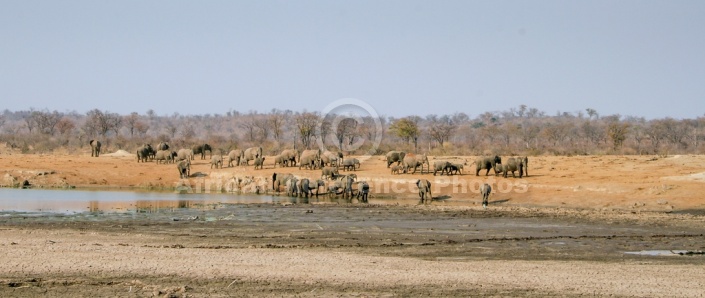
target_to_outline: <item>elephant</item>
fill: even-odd
[[[298,180],[296,177],[293,177],[287,181],[286,184],[286,190],[287,196],[298,196],[298,188],[297,184]]]
[[[325,183],[323,180],[319,179],[314,182],[306,178],[304,178],[300,180],[299,185],[299,193],[307,198],[310,196],[314,196],[311,190],[315,189],[316,191],[316,196],[320,195],[319,194],[319,189],[321,186],[325,187]]]
[[[320,170],[322,171],[321,179],[328,179],[326,178],[332,179],[336,179],[336,178],[339,174],[338,168],[336,167],[324,167]]]
[[[91,140],[90,139],[89,144],[91,147],[91,157],[99,157],[100,152],[101,148],[101,142],[96,140]]]
[[[300,169],[304,166],[311,167],[311,169],[314,169],[321,166],[320,163],[320,150],[315,149],[317,150],[304,150],[301,154],[299,158],[299,169]]]
[[[330,151],[326,151],[320,156],[321,160],[321,165],[324,166],[338,166],[341,158],[338,156],[342,156],[342,152],[335,153]]]
[[[181,161],[177,164],[177,168],[179,172],[180,176],[180,178],[188,178],[190,175],[190,160],[188,159],[186,159]]]
[[[275,191],[280,191],[280,187],[282,186],[286,186],[286,182],[290,179],[294,177],[292,174],[277,174],[275,171],[272,176],[272,189]]]
[[[528,177],[528,157],[526,156],[522,157],[519,157],[519,158],[521,162],[521,166],[524,170],[525,174],[524,176]],[[521,174],[520,172],[520,176],[521,178]]]
[[[250,160],[254,160],[259,157],[262,157],[262,147],[252,147],[245,149],[245,150],[243,154],[243,159],[246,163],[248,166]]]
[[[240,164],[241,159],[242,159],[244,154],[242,150],[238,149],[233,149],[235,150],[231,150],[228,155],[229,161],[228,165],[229,167],[233,167],[233,161],[235,161],[235,164],[239,166]]]
[[[138,162],[146,162],[154,153],[154,151],[150,144],[146,144],[138,148],[136,153]]]
[[[413,170],[412,174],[416,172],[416,170],[420,165],[421,167],[421,174],[423,174],[423,166],[424,164],[429,165],[429,162],[427,157],[425,154],[420,156],[412,153],[409,153],[405,155],[402,163],[404,168],[404,173],[408,173],[409,169],[413,168]]]
[[[434,162],[434,166],[433,175],[435,176],[437,172],[440,172],[440,175],[443,175],[444,171],[447,175],[451,175],[451,169],[450,169],[452,165],[450,162],[446,161],[436,161]]]
[[[192,149],[179,149],[179,152],[178,150],[177,154],[176,160],[185,160],[187,159],[192,160],[193,158],[193,153]]]
[[[391,174],[401,174],[403,171],[403,167],[400,165],[396,165],[391,167]]]
[[[157,151],[162,150],[167,150],[171,147],[167,144],[169,143],[164,142],[160,142],[160,144],[159,142],[156,148]]]
[[[357,198],[359,202],[367,203],[368,201],[368,196],[370,188],[369,184],[365,181],[361,181],[359,182],[358,183],[358,189]],[[360,202],[360,200],[361,196],[363,198]]]
[[[298,153],[296,150],[290,149],[286,149],[282,151],[280,155],[281,155],[284,161],[284,165],[287,166],[296,166]]]
[[[352,184],[357,177],[354,173],[349,175],[344,175],[339,177],[328,186],[328,194],[332,197],[333,195],[344,194],[348,193],[352,194]],[[341,193],[337,193],[338,189],[340,189],[343,191]],[[352,195],[349,197],[352,198]],[[349,183],[349,188],[348,186]]]
[[[287,159],[281,154],[279,155],[274,156],[274,167],[275,169],[277,165],[280,165],[282,167],[286,166]]]
[[[211,164],[210,162],[211,169],[212,169],[214,165],[217,170],[220,166],[221,170],[223,166],[223,160],[222,155],[215,155],[211,157]]]
[[[405,152],[401,151],[389,151],[386,155],[387,164],[387,168],[389,168],[392,163],[397,162],[397,166],[401,164],[406,154]]]
[[[356,178],[356,176],[351,175],[347,175],[343,181],[344,183],[343,194],[343,198],[347,197],[349,201],[351,201],[353,197],[354,193],[353,184]]]
[[[499,173],[497,165],[502,163],[501,159],[498,155],[493,157],[480,157],[475,161],[476,167],[476,176],[480,176],[479,175],[480,170],[485,169],[487,170],[486,175],[486,177],[489,173],[489,169],[493,169],[496,175]]]
[[[158,164],[162,161],[165,163],[169,163],[173,161],[177,154],[177,153],[172,151],[166,150],[160,150],[155,153],[155,159]]]
[[[347,171],[347,169],[348,171],[351,167],[353,171],[357,171],[355,170],[360,167],[360,162],[358,159],[354,158],[347,158],[349,159],[344,159],[342,163],[343,169]]]
[[[420,203],[429,203],[432,201],[431,186],[431,182],[425,179],[418,179],[415,184],[418,187],[420,199]]]
[[[265,157],[257,157],[254,161],[254,168],[256,171],[259,167],[259,169],[263,169],[264,161],[265,161]]]
[[[523,168],[522,164],[519,159],[512,158],[508,158],[505,164],[502,164],[502,170],[504,179],[508,177],[508,172],[512,172],[512,175],[515,179],[515,171],[519,170],[519,178],[523,178]]]
[[[492,188],[491,187],[489,184],[486,183],[482,185],[480,189],[480,192],[482,196],[482,202],[483,208],[486,208],[488,204],[489,197],[491,193]]]
[[[312,197],[312,194],[310,186],[310,180],[307,178],[303,178],[298,182],[299,192],[300,196],[308,198],[310,194]]]
[[[456,163],[451,163],[449,170],[450,170],[451,174],[458,174],[462,175],[462,172],[464,168],[464,164]]]
[[[201,158],[202,160],[205,159],[205,154],[207,150],[210,154],[209,157],[212,157],[212,149],[210,145],[208,144],[204,144],[200,145],[194,145],[192,148],[193,154],[201,154]],[[192,154],[191,158],[193,159],[194,157]]]

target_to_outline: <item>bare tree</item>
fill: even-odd
[[[444,143],[449,140],[453,133],[457,128],[457,124],[453,122],[452,118],[450,116],[446,115],[439,117],[431,114],[428,118],[429,122],[429,134],[431,138],[439,144],[439,146],[443,147]]]
[[[320,117],[317,113],[309,112],[303,112],[295,116],[295,120],[298,130],[299,136],[301,139],[303,147],[309,149],[311,148],[312,141],[314,141],[316,137],[316,127],[319,121]]]
[[[31,116],[34,120],[37,129],[40,133],[50,135],[54,135],[56,125],[62,117],[60,113],[56,111],[50,112],[47,110],[42,111],[32,111]]]
[[[124,117],[124,122],[126,126],[130,132],[130,136],[133,137],[135,132],[136,126],[139,120],[139,114],[136,112],[132,112],[131,114]]]
[[[257,121],[255,118],[253,113],[251,111],[251,113],[247,115],[239,125],[243,130],[244,128],[248,141],[253,142],[257,140],[256,130],[257,132]]]
[[[283,128],[286,122],[284,115],[278,109],[273,109],[269,116],[269,121],[271,126],[272,132],[274,138],[277,142],[281,142],[283,135]]]
[[[607,127],[607,134],[611,141],[612,141],[613,147],[612,149],[616,151],[617,150],[622,147],[623,142],[626,140],[629,128],[629,124],[625,122],[620,122],[620,115],[612,115],[614,116],[603,117],[608,122]]]
[[[58,130],[60,134],[65,135],[67,134],[75,128],[75,124],[74,121],[67,117],[62,117],[56,125],[56,129]]]

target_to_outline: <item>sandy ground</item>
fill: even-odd
[[[0,217],[0,294],[4,297],[57,296],[155,296],[174,297],[285,296],[558,296],[701,297],[705,291],[705,258],[701,255],[650,256],[624,253],[648,250],[680,250],[694,252],[705,250],[705,197],[705,156],[604,156],[548,157],[530,157],[529,178],[475,177],[473,164],[465,166],[465,175],[442,177],[425,174],[392,175],[377,156],[362,164],[357,176],[371,183],[373,197],[393,196],[403,203],[418,197],[411,184],[419,178],[432,180],[435,200],[431,205],[335,203],[313,204],[221,204],[153,213],[38,215],[3,213]],[[35,187],[119,188],[170,189],[181,183],[174,164],[137,163],[133,156],[42,155],[0,154],[0,177],[6,185],[27,180]],[[251,176],[266,179],[274,173],[291,172],[314,179],[319,172],[267,166],[262,171],[242,167],[211,169],[207,161],[196,159],[187,185],[221,188],[219,184],[204,180]],[[495,186],[491,207],[483,211],[474,186],[487,181]],[[473,157],[452,158],[473,161]]]

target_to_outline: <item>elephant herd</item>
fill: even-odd
[[[315,193],[317,197],[322,186],[329,195],[341,195],[351,201],[354,196],[361,202],[367,202],[370,186],[366,181],[357,181],[357,174],[340,175],[340,170],[349,171],[357,171],[361,165],[360,159],[352,158],[344,158],[342,152],[321,151],[316,149],[299,151],[287,149],[272,157],[274,167],[293,167],[297,166],[301,169],[321,169],[321,179],[299,178],[291,174],[272,174],[272,190],[279,191],[284,190],[288,195],[309,197]],[[191,162],[197,154],[206,160],[206,153],[209,153],[211,168],[223,168],[227,156],[229,167],[253,164],[255,170],[264,168],[265,159],[262,147],[251,147],[244,150],[236,149],[229,151],[225,157],[221,154],[213,155],[213,148],[208,144],[200,144],[174,151],[165,141],[154,147],[150,144],[145,144],[136,149],[137,162],[175,163],[181,179],[190,177]],[[426,154],[407,153],[403,151],[389,151],[385,156],[386,166],[391,169],[391,174],[414,174],[418,171],[437,175],[462,175],[468,160],[435,160],[432,167]],[[518,172],[519,178],[528,177],[528,157],[509,157],[503,162],[500,156],[477,157],[474,163],[476,177],[485,169],[485,176],[489,175],[490,170],[494,171],[495,176],[501,174],[506,179],[511,171],[512,177]],[[414,183],[418,189],[421,203],[428,203],[432,200],[431,182],[425,179],[419,179]],[[99,156],[102,144],[96,140],[90,140],[91,156]],[[484,184],[480,189],[483,199],[483,206],[486,207],[491,190],[490,185]]]
[[[282,187],[287,196],[300,197],[308,198],[313,196],[315,191],[315,196],[318,197],[320,189],[324,188],[329,197],[336,195],[341,195],[350,202],[355,198],[362,203],[367,203],[370,189],[369,183],[365,181],[355,181],[358,179],[356,174],[341,175],[337,176],[328,183],[322,179],[316,179],[302,178],[289,174],[273,173],[272,178],[272,190],[278,192],[282,192]]]

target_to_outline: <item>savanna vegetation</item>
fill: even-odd
[[[0,142],[24,153],[49,153],[61,150],[68,152],[81,152],[88,149],[88,140],[97,139],[103,143],[103,153],[122,149],[132,152],[143,143],[155,144],[165,140],[176,147],[189,147],[194,144],[207,143],[226,154],[229,149],[262,146],[266,154],[275,154],[286,148],[304,149],[313,148],[322,143],[331,148],[341,148],[349,154],[361,154],[372,151],[381,154],[393,149],[428,153],[432,155],[475,155],[490,154],[513,155],[637,154],[701,154],[705,151],[702,144],[705,139],[705,116],[694,119],[677,119],[669,118],[648,120],[641,117],[614,115],[600,115],[594,108],[576,112],[561,112],[551,115],[537,109],[522,105],[505,111],[482,113],[473,117],[462,112],[446,115],[409,116],[400,118],[390,117],[348,117],[341,115],[322,115],[317,112],[303,112],[272,110],[268,113],[228,111],[224,114],[184,115],[157,115],[152,109],[143,114],[136,112],[126,115],[95,109],[85,113],[42,110],[4,111],[0,116]],[[373,151],[375,138],[382,141]]]

